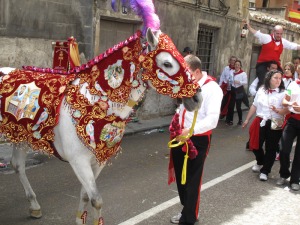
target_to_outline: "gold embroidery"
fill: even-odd
[[[74,75],[64,76],[59,75],[22,70],[16,70],[11,73],[0,83],[1,105],[1,111],[2,121],[0,121],[0,133],[5,134],[5,137],[14,143],[17,143],[25,141],[35,150],[41,150],[46,153],[53,154],[53,150],[49,142],[54,140],[54,136],[53,129],[56,123],[57,107],[59,106],[62,93],[60,88],[67,85],[70,81],[74,79]],[[40,101],[36,101],[39,97]],[[27,89],[22,88],[23,86]]]

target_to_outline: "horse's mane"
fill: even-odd
[[[148,28],[150,28],[155,31],[159,30],[160,28],[160,21],[158,16],[155,12],[155,8],[153,2],[153,0],[129,0],[130,6],[137,15],[141,17],[144,23],[143,32],[142,30],[143,35],[145,35]],[[115,6],[116,0],[112,0],[112,8],[116,11]],[[126,5],[126,4],[128,0],[122,0],[122,5]]]

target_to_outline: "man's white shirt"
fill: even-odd
[[[223,93],[220,87],[215,81],[211,81],[203,85],[207,78],[207,73],[202,71],[203,76],[198,82],[201,88],[201,92],[203,99],[202,105],[198,112],[196,123],[194,130],[194,134],[201,134],[213,129],[217,126],[219,118],[221,103],[223,97]],[[191,128],[194,116],[194,112],[185,111],[184,128]],[[180,106],[180,123],[182,122],[182,118],[184,109],[183,103]]]

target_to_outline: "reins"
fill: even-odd
[[[198,113],[198,110],[195,110],[193,120],[192,125],[189,132],[187,136],[180,136],[186,139],[186,141],[181,141],[177,142],[175,137],[173,140],[172,140],[168,142],[168,147],[170,148],[174,148],[184,144],[186,145],[186,153],[184,157],[184,161],[182,171],[181,184],[185,184],[186,182],[187,165],[188,153],[189,149],[188,148],[188,144],[187,140],[193,135],[194,130],[194,126],[195,126]],[[174,143],[175,142],[177,143]]]

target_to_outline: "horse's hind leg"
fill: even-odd
[[[30,209],[29,207],[30,215],[31,217],[35,218],[39,218],[42,216],[40,204],[37,201],[36,196],[29,182],[25,172],[25,163],[27,154],[26,149],[22,148],[25,146],[20,147],[20,145],[13,144],[13,150],[11,162],[14,169],[17,174],[19,174],[19,178],[23,186],[27,198],[30,203]]]
[[[88,201],[90,200],[93,208],[94,214],[94,220],[93,225],[103,225],[103,219],[101,215],[102,201],[101,195],[98,191],[95,180],[104,166],[96,167],[97,169],[91,167],[90,163],[84,160],[78,161],[76,160],[70,163],[75,173],[82,184],[82,187],[80,197],[80,201],[76,219],[76,224],[80,225],[85,223],[87,214],[86,209]],[[81,163],[75,163],[79,162]]]

